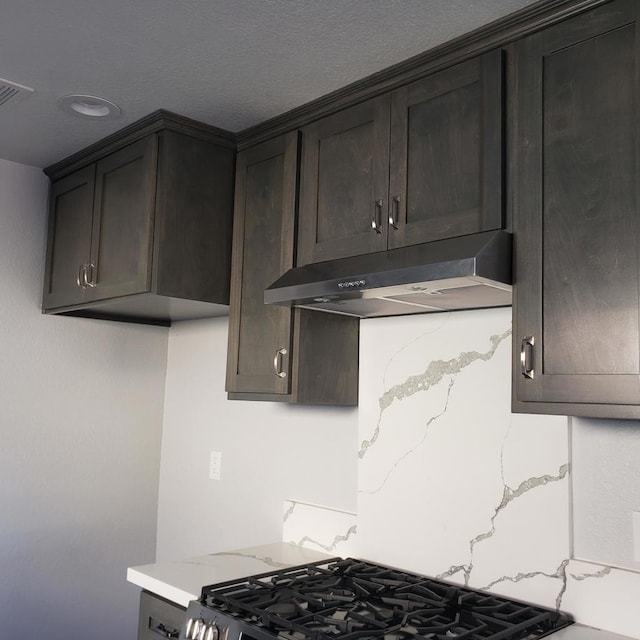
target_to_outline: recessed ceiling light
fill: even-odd
[[[80,117],[105,120],[106,119],[113,119],[119,116],[121,112],[120,108],[112,102],[103,98],[94,96],[75,94],[62,97],[59,101],[60,108],[67,112]]]

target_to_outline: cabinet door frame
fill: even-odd
[[[389,129],[390,95],[385,94],[324,118],[305,127],[302,132],[303,140],[297,266],[331,259],[387,250],[387,223],[389,152]],[[373,122],[373,138],[372,179],[374,191],[370,205],[372,222],[376,220],[379,233],[372,226],[363,232],[320,242],[317,239],[320,145],[322,140],[357,127],[367,122]],[[382,201],[381,207],[377,205],[376,201]]]
[[[152,134],[121,149],[96,162],[95,193],[93,207],[93,228],[91,242],[91,254],[92,276],[96,285],[89,289],[90,293],[88,300],[100,300],[145,292],[151,290],[154,222],[155,213],[158,155],[158,134]],[[143,209],[142,216],[145,225],[140,234],[146,245],[146,250],[138,258],[138,267],[135,272],[128,274],[122,279],[109,283],[100,278],[102,237],[101,233],[104,214],[102,205],[105,191],[104,178],[109,172],[124,166],[139,159],[142,160],[143,174],[142,179]]]
[[[637,48],[635,62],[637,72],[640,55],[640,11],[636,2],[618,0],[529,37],[514,46],[515,62],[513,69],[515,92],[513,99],[514,124],[511,147],[510,180],[512,184],[515,260],[512,407],[517,412],[624,418],[640,417],[640,376],[631,374],[551,374],[544,371],[543,262],[543,209],[544,205],[543,182],[543,56],[634,23]],[[636,203],[640,203],[640,167],[636,166]],[[523,349],[527,368],[534,368],[533,379],[523,376]],[[640,135],[635,131],[636,161],[640,158]],[[528,337],[534,337],[533,349],[522,342]],[[635,96],[638,100],[638,82],[636,78]],[[611,330],[603,326],[602,331]]]
[[[74,304],[81,304],[90,299],[91,290],[81,286],[80,280],[83,278],[82,267],[90,262],[90,252],[93,215],[92,211],[95,187],[95,164],[90,164],[52,183],[50,196],[47,247],[44,283],[43,308],[46,310]],[[83,189],[81,211],[82,217],[86,219],[88,231],[86,235],[78,232],[74,243],[78,248],[83,247],[78,253],[85,255],[78,262],[77,271],[70,274],[69,287],[61,291],[52,290],[53,271],[56,251],[65,251],[59,247],[59,240],[56,236],[56,226],[60,213],[58,207],[60,197],[77,189]]]
[[[478,232],[504,228],[503,181],[503,155],[504,67],[502,50],[498,49],[431,75],[395,90],[391,97],[390,178],[388,218],[396,223],[389,229],[389,249],[438,240],[461,235],[437,228],[432,219],[413,222],[407,220],[409,131],[409,110],[413,105],[441,96],[477,82],[481,91],[479,121],[480,125],[479,182]]]
[[[283,203],[281,221],[279,266],[281,274],[294,266],[294,250],[298,165],[298,132],[294,131],[240,152],[236,161],[236,180],[229,321],[229,332],[226,389],[230,395],[239,394],[264,394],[264,399],[275,400],[287,400],[292,390],[292,366],[293,312],[287,307],[278,308],[288,319],[288,323],[284,322],[278,324],[283,333],[272,355],[275,360],[277,349],[286,349],[280,360],[282,370],[287,375],[280,377],[274,372],[268,375],[239,373],[242,308],[242,290],[245,249],[245,225],[247,213],[246,193],[248,166],[278,156],[283,155]]]

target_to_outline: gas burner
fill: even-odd
[[[330,560],[272,572],[203,588],[198,612],[201,617],[211,617],[207,629],[215,627],[225,640],[267,640],[535,640],[572,623],[571,616],[557,611],[361,560],[335,558]]]

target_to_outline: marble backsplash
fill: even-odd
[[[283,541],[314,550],[342,557],[346,557],[356,555],[357,547],[354,543],[357,536],[357,514],[292,500],[285,500],[283,507]]]
[[[361,340],[357,515],[288,500],[284,506],[284,540],[342,556],[361,557],[572,612],[578,622],[639,638],[640,573],[572,559],[571,526],[571,476],[568,423],[565,417],[510,414],[511,312],[510,308],[362,321]]]

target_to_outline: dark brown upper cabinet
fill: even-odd
[[[640,418],[640,245],[640,165],[638,115],[640,111],[638,73],[640,3],[633,0],[620,0],[604,5],[524,39],[514,47],[514,118],[510,176],[513,196],[515,243],[514,334],[513,411],[626,418]]]
[[[492,51],[312,123],[303,129],[303,155],[299,230],[298,265],[373,252],[499,228],[503,227],[503,197],[502,193],[503,67],[501,51]]]
[[[164,112],[157,113],[46,170],[52,180],[43,308],[44,312],[161,324],[177,320],[226,314],[228,310],[235,142],[231,134]]]
[[[276,400],[299,403],[349,405],[357,404],[358,390],[358,356],[359,322],[354,318],[264,304],[264,289],[294,265],[294,253],[298,163],[298,133],[292,132],[239,152],[237,162],[227,376],[226,388],[230,399],[249,400]]]
[[[384,95],[325,118],[308,126],[303,129],[303,156],[297,265],[301,265],[329,259],[378,251],[386,248],[386,238],[383,207],[387,201],[389,173],[389,129],[390,95]]]

